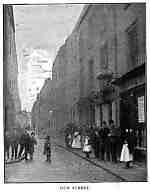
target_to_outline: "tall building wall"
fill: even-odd
[[[60,74],[57,76],[61,77],[61,73],[63,78],[59,78],[56,80],[53,76],[54,89],[53,93],[54,109],[53,117],[55,121],[55,128],[61,129],[68,121],[76,121],[82,123],[95,123],[100,126],[103,120],[110,121],[108,120],[113,119],[119,128],[120,125],[122,109],[121,100],[121,92],[126,88],[130,92],[130,87],[137,89],[140,83],[144,84],[144,74],[140,74],[137,70],[143,70],[143,68],[137,69],[136,72],[132,72],[132,78],[139,73],[136,79],[132,79],[128,73],[138,67],[142,67],[145,61],[143,55],[146,55],[145,24],[145,4],[132,3],[134,4],[94,4],[86,5],[73,31],[59,51],[54,62],[53,69],[54,74]],[[138,51],[137,58],[133,58],[131,52],[131,48],[135,46],[136,40],[134,38],[133,46],[129,46],[130,43],[133,29],[132,24],[134,27],[136,23],[137,43]],[[112,84],[112,81],[117,81],[125,83],[121,85]],[[131,61],[131,55],[135,62]],[[137,108],[137,104],[132,107]],[[136,52],[136,48],[132,51]],[[143,91],[139,93],[143,95]],[[138,98],[136,96],[136,103]]]
[[[6,124],[6,128],[9,129],[14,128],[12,127],[17,127],[19,126],[17,120],[17,114],[20,112],[21,108],[20,100],[19,96],[18,85],[18,70],[17,57],[15,39],[15,30],[13,13],[13,9],[11,5],[4,5],[3,9],[4,11],[4,60],[3,58],[4,64],[4,95],[6,99],[5,100],[5,114],[6,120],[5,118]]]

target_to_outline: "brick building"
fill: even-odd
[[[14,22],[13,9],[11,5],[4,5],[3,8],[3,12],[4,34],[3,38],[4,50],[3,58],[4,74],[4,107],[5,115],[4,113],[5,123],[5,128],[7,129],[11,129],[11,128],[20,126],[18,121],[17,123],[17,116],[18,114],[21,110],[21,105],[19,96],[18,85],[18,70],[17,57],[15,39],[15,27]]]

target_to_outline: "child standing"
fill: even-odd
[[[46,140],[44,144],[44,153],[42,154],[46,155],[46,160],[47,162],[51,162],[51,147],[50,136],[48,136],[47,135]]]
[[[92,148],[91,149],[90,138],[89,136],[85,136],[85,138],[83,146],[83,151],[86,155],[86,159],[87,158],[91,157],[89,156],[91,152]]]
[[[126,164],[126,168],[130,168],[130,162],[133,161],[133,155],[130,153],[127,140],[125,140],[122,148],[120,160],[121,162],[125,162]]]

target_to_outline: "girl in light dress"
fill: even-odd
[[[81,136],[79,132],[75,132],[74,135],[72,144],[72,148],[80,149],[81,147]]]
[[[85,138],[83,146],[83,151],[86,155],[86,158],[89,158],[90,156],[91,151],[92,152],[91,142],[90,141],[90,137],[89,136],[85,136]]]
[[[133,129],[126,129],[126,138],[123,145],[121,154],[120,161],[125,162],[126,164],[126,168],[130,168],[130,165],[133,160],[133,156],[136,146],[137,143],[136,138],[133,132]]]
[[[130,168],[130,162],[133,161],[133,156],[130,152],[128,147],[128,143],[127,140],[125,140],[122,148],[120,160],[121,162],[125,162],[126,164],[126,168]]]

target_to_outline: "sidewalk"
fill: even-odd
[[[10,159],[5,162],[5,164],[11,164],[20,162],[25,159],[24,158],[23,156],[22,158],[18,159],[14,159],[12,160]]]
[[[128,169],[123,168],[125,167],[124,163],[114,163],[106,161],[102,161],[95,159],[93,152],[90,156],[90,162],[99,166],[103,168],[104,169],[109,171],[115,175],[117,175],[124,179],[125,181],[130,182],[143,182],[147,181],[147,171],[146,164],[144,163],[138,162],[134,162],[132,168]],[[81,151],[83,150],[75,149],[71,149],[66,147],[64,141],[65,140],[61,137],[56,137],[58,138],[54,138],[54,140],[57,144],[63,146],[61,147],[65,147],[68,150],[81,157],[85,158],[85,154]]]

